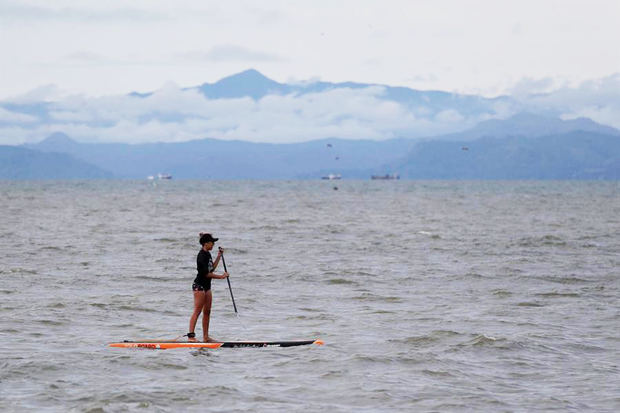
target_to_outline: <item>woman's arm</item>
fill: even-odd
[[[214,271],[217,267],[220,261],[220,259],[224,251],[224,249],[220,247],[218,250],[218,254],[214,263],[213,264],[213,269]],[[226,272],[220,275],[218,275],[212,272],[212,273],[207,274],[207,278],[223,279],[227,277],[228,277],[228,273]]]
[[[209,273],[205,276],[208,278],[219,279],[224,279],[228,277],[230,275],[226,272],[222,273],[224,274],[219,275],[212,272],[213,273]]]
[[[222,257],[223,250],[221,247],[218,251],[218,254],[214,262],[213,263],[213,267],[214,271],[218,266],[220,261],[221,255]]]

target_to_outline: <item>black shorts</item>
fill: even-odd
[[[208,291],[211,289],[196,283],[193,283],[192,288],[193,291]]]

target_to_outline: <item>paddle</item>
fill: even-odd
[[[234,308],[235,313],[238,314],[238,313],[234,298],[229,277],[226,277],[227,280],[231,296],[232,301]],[[228,272],[227,270],[223,252],[221,246],[219,249],[220,251],[223,264],[225,273],[226,272]]]

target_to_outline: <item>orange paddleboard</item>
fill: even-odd
[[[269,347],[275,346],[280,347],[289,347],[314,344],[319,345],[324,345],[323,341],[319,339],[314,340],[292,341],[244,341],[222,342],[188,342],[166,341],[126,341],[109,343],[109,347],[141,349],[159,349],[163,350],[167,349],[188,348],[206,348],[210,349],[225,348]]]

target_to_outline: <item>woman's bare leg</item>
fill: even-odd
[[[189,333],[194,332],[198,317],[199,317],[205,304],[206,298],[206,291],[193,291],[194,299],[194,308],[193,313],[190,319],[189,326]],[[189,341],[197,341],[194,339],[190,338]],[[204,314],[203,316],[203,325],[204,323]]]
[[[203,336],[205,343],[211,340],[208,334],[209,330],[210,315],[212,302],[212,294],[211,290],[205,292],[205,298],[202,309],[203,319],[202,317]]]

